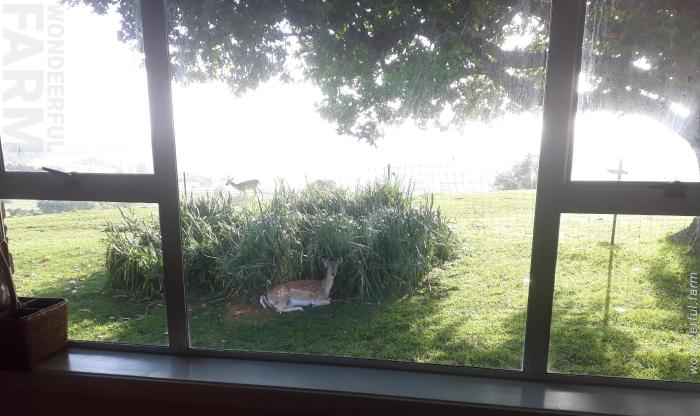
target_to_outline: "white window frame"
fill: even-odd
[[[586,0],[552,0],[548,55],[546,73],[543,126],[531,261],[531,272],[522,370],[506,370],[280,353],[208,350],[191,347],[189,340],[180,230],[178,183],[172,107],[168,36],[165,0],[141,0],[143,38],[148,85],[154,174],[79,174],[69,180],[62,175],[30,172],[6,172],[0,159],[0,199],[36,199],[158,203],[163,255],[165,296],[169,345],[165,347],[83,342],[70,342],[74,347],[122,351],[146,351],[199,356],[216,356],[310,363],[322,363],[369,367],[547,381],[556,381],[678,390],[700,391],[700,384],[606,377],[553,374],[548,372],[549,347],[560,217],[564,213],[578,213],[700,216],[700,183],[688,183],[688,192],[684,198],[666,197],[658,182],[575,182],[570,179],[573,143],[573,127],[577,106],[577,86],[586,13]]]

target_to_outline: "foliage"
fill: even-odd
[[[42,169],[22,163],[5,162],[5,170],[8,171],[12,171],[33,172],[42,172]]]
[[[256,1],[174,0],[166,2],[170,21],[171,66],[175,79],[182,83],[218,80],[225,82],[237,94],[245,93],[274,78],[286,81],[304,77],[318,86],[323,95],[318,107],[321,115],[336,124],[338,132],[373,142],[381,135],[384,126],[412,119],[422,125],[436,121],[445,108],[453,109],[451,124],[458,125],[466,119],[487,119],[509,111],[531,110],[541,104],[549,2],[545,0],[518,1],[514,0],[460,1],[367,0],[350,2],[344,0],[314,1]],[[142,30],[132,1],[100,0],[66,0],[71,4],[82,2],[91,5],[96,12],[103,13],[115,2],[122,17],[121,39],[139,46],[142,40]],[[535,28],[531,46],[515,53],[503,51],[500,46],[506,36],[530,32]],[[524,19],[512,20],[520,12]]]
[[[7,208],[7,214],[11,217],[28,216],[37,215],[41,213],[37,210],[33,209],[21,208]]]
[[[127,215],[120,209],[122,224],[108,223],[105,230],[106,256],[105,262],[106,272],[113,288],[118,288],[133,292],[139,292],[146,296],[151,296],[161,293],[163,288],[162,275],[162,257],[161,242],[158,224],[152,217],[145,220],[138,217],[131,211]]]
[[[647,114],[662,122],[669,128],[685,138],[700,155],[700,68],[697,64],[700,59],[700,49],[696,47],[700,41],[700,3],[696,1],[676,0],[624,0],[615,2],[593,1],[589,6],[586,30],[589,34],[584,45],[582,68],[593,88],[582,93],[579,99],[587,110],[606,110],[621,113],[638,113]],[[691,116],[683,117],[674,110],[674,103],[687,107]],[[647,64],[647,68],[639,67],[640,60]]]
[[[94,209],[97,205],[96,203],[89,201],[60,201],[46,200],[42,200],[37,202],[37,207],[40,212],[45,214],[50,213],[55,213],[80,210],[85,210]]]
[[[343,257],[344,261],[333,290],[334,296],[380,298],[398,290],[416,287],[432,267],[451,258],[455,253],[457,238],[448,226],[439,208],[435,208],[431,199],[418,203],[399,182],[376,182],[349,192],[341,188],[325,184],[296,191],[280,183],[272,200],[239,205],[227,194],[209,195],[182,200],[182,235],[187,284],[193,290],[228,294],[235,297],[255,298],[272,285],[305,277],[322,276],[321,259]],[[123,224],[110,224],[107,230],[107,273],[113,287],[153,296],[162,291],[162,261],[156,224],[125,214]]]
[[[256,1],[176,0],[167,2],[173,71],[178,82],[224,81],[239,95],[275,77],[285,80],[293,79],[298,70],[290,68],[300,62],[303,76],[318,86],[323,95],[318,111],[337,126],[339,132],[374,142],[385,126],[411,119],[422,125],[438,122],[445,109],[453,115],[450,124],[461,125],[465,119],[490,119],[504,112],[528,111],[541,106],[550,3],[545,0],[428,1],[330,0],[322,2]],[[622,0],[589,2],[584,55],[584,75],[592,76],[594,88],[581,94],[587,109],[650,113],[699,148],[698,117],[680,117],[672,111],[671,103],[681,103],[696,115],[700,106],[700,47],[700,8],[697,2],[682,0]],[[114,3],[122,17],[121,40],[140,46],[142,35],[137,4],[132,1],[102,0],[66,0],[69,4],[86,3],[102,14]],[[500,46],[511,35],[534,39],[527,47],[504,50]],[[651,69],[643,72],[633,64],[642,58],[648,61]]]
[[[536,155],[528,153],[524,159],[516,163],[507,171],[498,173],[494,181],[494,186],[499,190],[535,189],[537,185],[537,181],[538,161]]]

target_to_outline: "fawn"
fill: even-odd
[[[230,178],[227,178],[226,185],[230,185],[239,191],[239,197],[242,192],[247,197],[247,190],[253,190],[255,196],[259,191],[258,187],[260,183],[260,181],[256,179],[244,181],[237,184]]]
[[[342,258],[332,261],[322,260],[326,270],[326,274],[324,280],[304,280],[294,281],[278,285],[269,290],[260,297],[260,303],[263,308],[273,308],[278,312],[289,312],[302,310],[307,307],[312,307],[326,305],[330,304],[331,300],[329,296],[336,275],[339,267],[342,262]]]

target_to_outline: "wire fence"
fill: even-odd
[[[258,188],[264,196],[272,195],[278,183],[283,182],[296,188],[302,187],[315,182],[332,183],[339,186],[351,189],[357,186],[388,177],[397,179],[410,186],[414,194],[438,193],[459,194],[469,192],[487,192],[497,190],[495,179],[500,171],[471,170],[459,165],[435,165],[425,164],[393,165],[389,164],[382,166],[360,166],[353,174],[331,172],[322,176],[304,173],[277,177],[266,177],[260,180]],[[205,178],[199,175],[182,172],[179,180],[180,192],[195,195],[215,191],[223,191],[238,192],[232,187],[226,185],[227,178]]]
[[[265,200],[273,196],[276,188],[281,182],[298,189],[314,183],[333,184],[350,190],[375,181],[389,178],[399,180],[419,200],[430,195],[434,196],[443,213],[464,227],[474,224],[477,228],[491,222],[497,222],[498,227],[505,232],[527,235],[531,235],[535,196],[535,189],[500,190],[496,183],[498,171],[473,170],[454,164],[437,165],[433,164],[421,164],[389,165],[381,166],[363,166],[351,175],[330,172],[322,177],[304,174],[284,177],[261,179],[254,190],[252,186],[244,191],[227,184],[227,178],[205,178],[185,172],[181,173],[179,182],[181,195],[192,197],[221,192],[228,193],[243,200],[247,198],[260,197]]]

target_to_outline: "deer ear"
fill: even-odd
[[[322,262],[324,266],[324,267],[328,267],[328,260],[324,258],[323,260],[322,258]]]
[[[337,264],[340,265],[343,263],[343,257],[339,257],[337,260]]]

